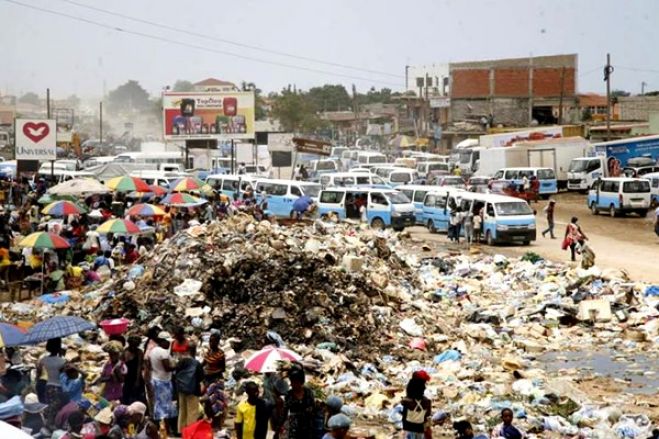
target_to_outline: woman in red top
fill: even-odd
[[[185,336],[185,331],[183,327],[176,327],[174,334],[174,339],[171,345],[171,352],[174,357],[176,357],[188,352],[189,344],[188,340]]]

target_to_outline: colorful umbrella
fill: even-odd
[[[58,235],[44,232],[36,232],[29,235],[19,242],[19,246],[40,249],[64,249],[70,247],[69,243],[63,238]]]
[[[165,205],[182,206],[193,206],[202,204],[207,202],[207,200],[195,197],[190,194],[179,192],[169,194],[160,202]]]
[[[110,219],[99,226],[96,230],[98,233],[105,234],[109,233],[118,234],[135,234],[140,232],[139,227],[134,223],[130,221],[122,219]]]
[[[63,195],[59,196],[46,193],[37,200],[37,203],[42,204],[46,204],[46,205],[56,201],[65,200],[76,202],[77,200],[76,196],[70,195]]]
[[[139,192],[135,191],[128,194],[129,197],[134,198],[155,197],[153,196],[161,197],[167,193],[166,189],[157,185],[149,185],[149,192]]]
[[[86,209],[73,202],[65,200],[55,201],[49,204],[40,211],[44,214],[52,216],[57,216],[78,215],[86,212]]]
[[[21,345],[24,341],[26,333],[25,331],[17,326],[8,323],[0,322],[0,347],[16,346]]]
[[[110,179],[106,184],[107,187],[115,191],[120,192],[131,192],[135,191],[140,192],[149,192],[149,185],[143,180],[136,177],[122,176]]]
[[[76,316],[55,316],[36,324],[29,329],[25,335],[24,344],[32,344],[46,341],[52,338],[64,337],[70,335],[89,330],[93,330],[96,326],[92,323],[86,320]]]
[[[165,211],[159,207],[154,205],[144,203],[146,204],[137,204],[128,209],[126,212],[129,216],[161,216],[165,215]]]
[[[288,349],[272,346],[268,346],[254,353],[245,361],[245,368],[251,371],[258,373],[275,372],[277,369],[276,365],[278,361],[290,361],[292,362],[301,361],[301,356],[294,352]]]
[[[170,185],[170,192],[177,192],[194,191],[201,190],[206,184],[201,180],[195,177],[185,177],[173,181]]]

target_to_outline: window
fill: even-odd
[[[358,162],[363,164],[368,163],[368,158],[364,156],[359,156],[358,158]]]
[[[369,177],[367,176],[356,177],[356,184],[363,185],[368,185],[369,183]]]
[[[396,183],[401,183],[399,182],[405,183],[411,181],[411,176],[409,173],[403,172],[392,172],[389,177],[390,181]]]
[[[320,183],[323,185],[327,185],[330,181],[330,177],[326,175],[320,178]]]
[[[405,195],[399,192],[388,193],[389,200],[394,204],[405,204],[410,203],[410,199]],[[385,199],[385,203],[385,204],[389,204],[386,201]]]
[[[651,180],[652,184],[652,188],[659,188],[659,178],[654,178]]]
[[[539,169],[537,172],[537,178],[540,180],[552,180],[556,178],[555,175],[554,171],[551,169]]]
[[[217,190],[221,189],[222,181],[221,179],[213,178],[208,178],[206,182],[208,185]]]
[[[532,210],[526,202],[504,202],[496,204],[496,209],[497,215],[502,216],[527,215],[532,215]]]
[[[306,195],[313,198],[318,197],[319,194],[321,189],[320,185],[312,184],[308,185],[301,186],[304,193],[304,195]]]
[[[514,180],[518,178],[518,173],[517,171],[509,170],[505,172],[505,175],[504,179],[509,180]]]
[[[489,216],[494,216],[494,209],[492,204],[490,203],[488,203],[486,209],[486,214]]]
[[[223,184],[222,189],[228,191],[235,191],[238,187],[238,182],[235,180],[223,180]]]
[[[601,164],[599,160],[590,160],[588,164],[587,171],[588,172],[592,172],[600,168]]]
[[[333,161],[327,160],[325,161],[318,161],[316,164],[316,170],[336,170],[336,165]]]
[[[493,178],[496,179],[502,179],[503,177],[504,172],[501,170],[500,170],[496,172]]]
[[[637,181],[629,181],[623,183],[623,193],[646,193],[650,192],[650,183],[646,180],[639,180]]]
[[[323,191],[320,196],[320,203],[336,204],[340,204],[343,199],[345,192],[337,191]]]
[[[401,190],[400,192],[405,195],[410,199],[414,198],[413,197],[414,191],[412,190]]]
[[[610,192],[619,193],[620,183],[616,181],[613,182],[609,182],[611,183],[611,188]]]
[[[291,186],[291,194],[295,196],[301,197],[302,196],[302,192],[299,187],[295,186]]]
[[[436,202],[438,197],[434,195],[430,194],[429,196],[428,194],[424,201],[424,206],[431,207],[435,207]]]
[[[283,184],[272,184],[271,187],[271,191],[267,192],[270,194],[276,196],[285,196],[287,193],[288,186]]]
[[[424,77],[417,77],[416,80],[416,84],[417,88],[422,87],[424,87],[424,83],[425,83]]]
[[[371,176],[371,180],[372,184],[386,184],[386,183],[383,179],[378,176]]]
[[[413,198],[413,201],[418,203],[423,201],[424,198],[427,193],[427,191],[419,190],[415,192]],[[412,196],[411,198],[408,194],[408,198],[412,199]],[[403,193],[405,193],[404,190]]]
[[[388,205],[388,203],[386,199],[382,193],[371,193],[370,196],[371,200],[371,204]]]
[[[369,163],[374,164],[386,163],[386,158],[387,157],[378,155],[379,156],[374,156],[370,157]]]

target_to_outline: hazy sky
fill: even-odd
[[[0,89],[4,93],[40,92],[49,86],[56,99],[75,93],[81,96],[98,96],[131,78],[137,80],[152,94],[178,79],[200,80],[211,76],[239,83],[243,80],[254,82],[265,91],[277,91],[289,83],[304,88],[325,83],[355,84],[360,91],[375,86],[402,89],[405,65],[567,53],[579,54],[578,91],[605,92],[601,70],[608,50],[614,64],[613,87],[639,93],[642,80],[649,84],[645,90],[659,90],[659,58],[655,53],[659,38],[659,0],[607,0],[411,0],[403,1],[381,0],[203,0],[189,1],[153,0],[10,0],[97,22],[109,28],[20,6],[7,0],[0,0]],[[223,43],[219,39],[318,60],[388,73],[392,76],[322,64]],[[154,26],[74,5],[74,2],[206,36],[215,40]],[[295,66],[290,68],[227,55],[220,51]],[[178,45],[174,41],[211,49],[207,51]],[[114,27],[145,34],[141,36],[115,31]],[[327,71],[322,73],[304,69]]]

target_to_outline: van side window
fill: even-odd
[[[413,197],[414,191],[412,190],[401,190],[400,192],[402,193],[410,199],[414,198]]]
[[[539,169],[537,172],[537,178],[540,180],[549,180],[554,179],[556,178],[553,170],[551,169]]]
[[[444,196],[440,196],[437,198],[436,207],[441,208],[446,208],[447,196],[443,195]]]
[[[600,166],[600,161],[598,160],[590,160],[587,167],[587,172],[591,172],[597,170]]]
[[[320,179],[320,183],[323,185],[327,185],[329,183],[330,179],[330,177],[328,176],[322,176]]]
[[[342,201],[344,192],[336,191],[323,191],[320,198],[320,202],[323,203],[334,204],[338,204]]]
[[[360,185],[368,185],[369,183],[369,177],[367,176],[361,176],[356,178],[356,183]]]
[[[659,188],[659,178],[654,178],[651,180],[652,184],[652,188]]]
[[[302,196],[302,192],[299,187],[295,186],[291,186],[291,194],[296,196],[301,197]]]
[[[620,185],[618,181],[613,181],[615,182],[610,182],[611,184],[611,192],[612,192],[616,193],[619,192]]]
[[[271,192],[269,192],[270,195],[279,196],[285,196],[287,193],[287,185],[283,184],[273,184],[271,188]]]
[[[371,203],[374,204],[384,205],[388,205],[388,203],[385,197],[382,193],[371,193]]]
[[[487,215],[491,216],[495,216],[495,214],[493,206],[491,203],[488,203],[486,207],[486,211]]]
[[[419,203],[417,202],[422,202],[424,198],[427,193],[427,191],[417,190],[414,194],[413,201]],[[412,198],[408,196],[408,198]]]
[[[429,195],[425,198],[424,205],[424,206],[433,207],[435,207],[436,199],[437,197],[434,195]]]
[[[496,172],[493,178],[496,179],[502,179],[504,174],[505,173],[501,170],[500,170]]]

